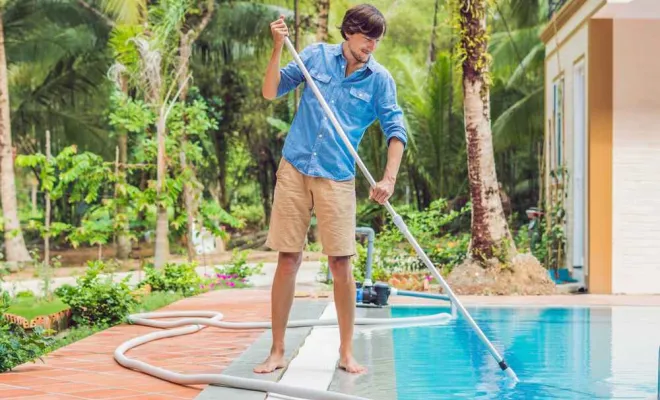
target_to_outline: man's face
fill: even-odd
[[[375,51],[382,37],[380,38],[371,38],[365,35],[360,33],[354,34],[348,34],[346,35],[348,39],[347,41],[349,49],[354,58],[358,61],[362,63],[366,63],[368,61],[370,54]]]

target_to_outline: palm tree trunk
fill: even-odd
[[[195,208],[193,202],[193,189],[189,179],[185,179],[183,186],[183,194],[187,220],[186,246],[188,259],[189,263],[193,261],[195,257],[195,252],[193,242],[193,231],[195,212]],[[191,55],[192,47],[192,37],[191,32],[181,35],[179,50],[179,71],[180,75],[179,84],[182,88],[180,98],[182,103],[186,102],[188,88],[187,81],[189,66],[189,59]],[[185,172],[189,167],[192,172],[192,166],[188,166],[185,153],[183,147],[187,141],[186,129],[187,117],[184,112],[183,118],[184,122],[182,137],[182,146],[179,155],[182,170]]]
[[[180,98],[182,103],[185,103],[187,97],[188,87],[189,66],[193,43],[197,36],[203,31],[210,21],[214,12],[215,4],[214,0],[208,0],[206,10],[199,25],[180,36],[179,53],[179,86],[181,90]],[[185,179],[183,187],[184,202],[187,216],[187,223],[186,246],[189,263],[193,261],[195,257],[195,251],[193,241],[193,234],[194,222],[197,212],[197,206],[195,203],[196,194],[192,182],[196,180],[194,170],[192,165],[188,166],[185,153],[182,146],[179,156],[180,158],[181,168],[185,171],[189,169],[191,175],[190,179]],[[187,140],[186,129],[187,121],[187,117],[184,112],[183,118],[184,122],[182,142],[184,145]]]
[[[486,0],[459,0],[459,16],[462,33],[460,50],[465,58],[462,65],[463,75],[464,106],[469,186],[472,204],[472,238],[469,248],[469,256],[476,261],[482,262],[496,256],[501,261],[509,261],[515,254],[515,248],[501,202],[495,165],[490,118],[487,45],[486,32]]]
[[[169,235],[168,216],[166,203],[162,197],[164,189],[164,182],[166,177],[165,152],[165,144],[166,124],[164,110],[161,110],[157,125],[157,217],[155,247],[154,264],[156,268],[164,267],[170,254],[169,247]]]
[[[437,35],[436,31],[437,27],[438,18],[437,20],[439,5],[439,0],[435,0],[434,15],[429,50],[427,61],[427,65],[431,68],[431,65],[436,61],[437,47],[436,41]]]
[[[11,263],[30,262],[31,258],[26,246],[22,233],[18,216],[18,210],[15,180],[14,163],[10,117],[7,64],[5,49],[3,18],[2,10],[0,10],[0,194],[4,223],[4,232],[6,251],[6,260]]]
[[[132,247],[130,238],[128,234],[130,230],[128,220],[122,222],[122,226],[117,238],[116,258],[120,260],[128,260]],[[118,160],[120,166],[118,167],[124,169],[126,164],[128,163],[128,132],[120,132],[118,138],[119,155]],[[121,78],[121,86],[122,90],[126,95],[128,92],[128,78],[123,74]],[[117,211],[119,214],[125,214],[126,210],[124,206],[120,206]],[[124,184],[126,175],[122,174]]]

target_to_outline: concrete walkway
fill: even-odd
[[[297,286],[299,290],[311,290],[323,285],[317,280],[321,266],[319,261],[308,261],[302,263],[297,279]],[[0,283],[3,290],[8,292],[12,295],[20,291],[29,290],[38,295],[43,294],[43,280],[39,279],[32,279],[28,280],[4,282]],[[263,263],[262,274],[253,276],[248,281],[256,288],[270,288],[276,269],[276,263]],[[113,280],[117,282],[130,275],[129,285],[136,286],[144,277],[144,271],[113,273]],[[76,285],[76,277],[59,277],[53,279],[50,288],[51,291],[65,284]],[[196,268],[197,273],[201,276],[215,273],[214,266],[201,266]],[[252,266],[257,264],[248,264]]]

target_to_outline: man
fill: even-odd
[[[296,275],[301,263],[303,250],[312,212],[316,214],[323,253],[327,256],[334,283],[334,296],[340,333],[339,367],[351,373],[362,373],[366,369],[354,360],[352,342],[356,297],[350,259],[355,253],[356,206],[355,185],[355,161],[310,88],[305,84],[298,110],[284,144],[283,156],[278,169],[267,246],[280,253],[272,290],[272,328],[273,342],[269,357],[253,369],[258,373],[267,373],[286,366],[284,355],[284,336],[294,296]],[[407,138],[402,112],[397,103],[395,82],[389,72],[371,56],[386,31],[385,18],[374,6],[360,5],[347,10],[341,26],[343,43],[335,45],[319,43],[308,46],[300,53],[300,57],[355,149],[369,126],[378,118],[388,144],[388,161],[382,178],[370,192],[370,198],[383,205],[392,195]],[[282,17],[270,25],[274,41],[274,49],[266,71],[262,91],[264,97],[271,100],[283,96],[305,81],[303,73],[294,60],[280,70],[280,60],[288,30]]]

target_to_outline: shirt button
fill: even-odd
[[[315,152],[312,154],[315,156],[318,154]]]
[[[319,134],[320,139],[322,136],[322,134]]]

